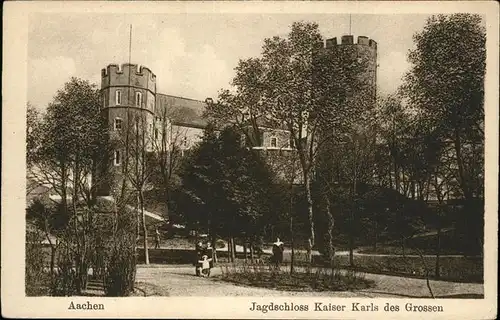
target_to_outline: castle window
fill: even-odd
[[[116,93],[116,105],[121,105],[122,101],[122,92],[119,90],[117,90]]]
[[[136,92],[136,106],[140,106],[139,107],[142,105],[142,93],[140,92]]]
[[[275,137],[271,137],[270,142],[270,146],[273,147],[277,147],[277,138]]]
[[[121,164],[121,154],[119,150],[115,150],[114,153],[114,165],[116,166],[120,166]]]
[[[154,139],[157,140],[158,138],[158,130],[156,127],[154,130]]]
[[[117,118],[114,119],[114,130],[117,131],[121,130],[122,128],[122,119],[117,117]]]

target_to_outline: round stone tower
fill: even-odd
[[[336,38],[328,39],[324,42],[319,42],[314,50],[316,71],[314,75],[318,79],[320,106],[328,112],[334,113],[340,110],[340,114],[333,114],[333,121],[329,123],[328,118],[324,119],[319,130],[319,135],[322,143],[315,163],[314,174],[316,181],[316,187],[320,189],[319,193],[331,196],[332,186],[352,187],[357,188],[356,183],[352,184],[353,178],[359,179],[357,168],[360,162],[365,160],[359,154],[359,146],[365,147],[359,144],[358,132],[374,132],[369,129],[370,121],[366,121],[367,110],[372,110],[376,105],[377,63],[377,43],[367,37],[359,36],[356,42],[352,35],[343,35],[338,43]],[[327,246],[323,236],[328,233],[327,223],[317,223],[318,246]],[[318,216],[328,221],[327,214],[328,202],[324,201],[320,207]],[[338,126],[336,120],[342,121],[346,115],[351,118],[342,126]],[[322,91],[328,94],[321,95]],[[370,139],[372,135],[367,135]]]
[[[121,65],[111,64],[101,70],[101,95],[102,99],[101,114],[104,120],[109,125],[109,139],[112,145],[112,149],[98,175],[99,182],[98,195],[110,195],[114,189],[121,184],[128,156],[130,159],[130,145],[135,140],[148,141],[153,129],[154,116],[156,101],[156,76],[150,69],[133,64],[123,64]]]
[[[325,52],[329,52],[336,55],[341,65],[339,66],[345,73],[347,77],[357,78],[357,88],[351,94],[348,100],[352,102],[361,102],[366,108],[374,107],[376,102],[377,68],[377,42],[364,36],[359,36],[356,43],[353,35],[345,35],[341,37],[341,42],[337,44],[337,38],[327,39],[323,49]]]
[[[334,154],[345,154],[345,148],[354,147],[353,137],[349,134],[345,135],[345,130],[354,129],[356,135],[368,129],[372,122],[367,111],[376,107],[377,69],[377,42],[364,36],[359,36],[356,42],[352,35],[343,35],[339,44],[336,38],[332,38],[318,44],[315,51],[316,63],[316,75],[320,80],[319,85],[324,86],[325,90],[329,94],[319,98],[326,109],[332,101],[340,104],[340,109],[344,109],[346,113],[355,118],[352,126],[341,128],[339,132],[335,133],[336,127],[325,120],[324,127],[320,128],[320,133],[326,136],[316,164],[316,171],[326,179],[337,179],[332,176],[336,165],[332,158]],[[336,106],[331,110],[336,110]]]

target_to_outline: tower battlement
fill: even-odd
[[[149,77],[149,81],[156,81],[156,75],[147,67],[135,64],[124,63],[120,65],[118,64],[110,64],[105,68],[101,69],[101,78],[107,77],[111,75],[122,75],[124,74],[128,76],[129,72],[132,75],[138,76]]]
[[[120,65],[116,64],[110,64],[101,70],[101,90],[108,87],[125,86],[132,86],[138,88],[143,88],[150,91],[152,94],[156,94],[156,75],[147,67],[135,64],[124,63]]]
[[[335,46],[342,45],[357,45],[366,46],[375,49],[377,49],[377,42],[365,36],[358,36],[356,44],[354,41],[354,36],[352,35],[342,35],[340,43],[337,42],[337,38],[336,37],[332,38],[326,40],[324,44],[320,43],[319,46],[327,49],[337,47]]]

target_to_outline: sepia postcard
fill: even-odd
[[[2,115],[2,241],[1,296],[3,318],[236,318],[365,319],[378,318],[493,319],[497,317],[498,136],[499,7],[494,2],[408,1],[237,2],[96,2],[14,2],[4,4]]]

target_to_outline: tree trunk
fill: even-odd
[[[231,237],[230,236],[228,243],[228,247],[229,252],[228,261],[234,263],[235,255],[233,242],[233,238]]]
[[[65,214],[68,214],[67,194],[67,170],[66,165],[67,164],[63,163],[61,169],[61,198],[62,196],[61,203]]]
[[[333,276],[334,270],[334,262],[335,250],[333,242],[334,217],[333,216],[330,210],[330,201],[327,196],[326,199],[327,206],[326,211],[328,215],[329,220],[328,223],[328,235],[329,241],[328,246],[330,258],[329,262],[332,274]],[[352,264],[351,267],[353,265],[353,261],[352,260]]]
[[[395,178],[395,187],[398,192],[400,192],[400,183],[399,168],[397,164],[397,160],[395,158],[394,162]]]
[[[354,243],[352,234],[350,234],[349,237],[349,264],[352,268],[354,266],[353,251]]]
[[[144,200],[142,188],[139,192],[140,204],[141,213],[143,230],[143,239],[144,253],[145,263],[147,266],[150,262],[149,260],[148,243],[148,234],[146,222],[146,219],[144,211]]]
[[[56,250],[56,246],[52,244],[51,245],[51,249],[50,266],[50,271],[51,279],[54,280],[54,272],[55,264]]]
[[[425,259],[421,251],[417,248],[417,251],[419,255],[424,266],[426,279],[426,284],[430,294],[433,299],[435,298],[432,289],[430,285],[429,276],[429,270],[426,264]]]
[[[254,244],[252,240],[251,240],[249,244],[250,254],[250,259],[251,263],[254,263],[255,259],[254,254]]]
[[[401,241],[402,253],[403,258],[405,258],[406,257],[405,252],[405,241],[404,237],[401,237]]]
[[[461,149],[461,142],[460,135],[458,131],[459,130],[455,130],[455,134],[454,145],[456,155],[458,171],[459,175],[459,180],[460,186],[463,192],[466,203],[472,196],[469,187],[468,181],[467,180],[465,176],[465,171],[464,167],[462,154]]]
[[[170,200],[169,183],[166,183],[165,192],[164,190],[164,195],[166,202],[165,210],[165,214],[164,218],[167,219],[169,219],[169,210]]]
[[[356,193],[356,171],[354,174],[353,188],[352,199],[352,203],[350,215],[349,239],[349,263],[351,267],[354,267],[354,255],[353,250],[354,252],[354,235],[355,227],[354,229],[355,217],[355,209],[356,205],[355,201]]]
[[[237,256],[236,243],[234,237],[231,237],[232,249],[232,261],[234,262]]]
[[[51,281],[55,280],[54,279],[54,274],[55,262],[57,243],[57,238],[55,239],[56,243],[54,245],[52,242],[50,238],[49,228],[48,226],[48,222],[49,221],[45,220],[45,228],[44,232],[51,249],[50,266],[50,271]]]
[[[440,277],[440,258],[441,240],[441,227],[438,227],[437,230],[437,237],[436,252],[436,256],[435,275],[436,279],[439,279]]]
[[[293,222],[293,218],[291,215],[290,220],[290,229],[291,247],[291,255],[290,270],[290,274],[293,274],[294,270],[294,259],[295,261],[294,254],[294,239]]]
[[[136,204],[137,202],[136,209],[136,246],[139,241],[140,237],[140,230],[142,223],[142,216],[139,214],[141,213],[140,206],[140,196],[141,195],[137,194],[137,199]]]
[[[213,233],[212,236],[212,255],[213,263],[217,263],[217,254],[216,243],[217,239],[215,235]]]
[[[311,266],[312,262],[312,250],[315,244],[315,236],[313,214],[313,204],[312,200],[310,182],[309,176],[310,175],[305,172],[304,173],[305,190],[307,203],[308,216],[310,227],[310,236],[308,245],[307,250],[307,254],[308,262]]]
[[[74,224],[74,235],[73,240],[76,244],[75,266],[76,280],[76,290],[79,295],[86,287],[88,272],[87,267],[85,235],[86,230],[86,220],[82,212],[81,216],[78,215],[78,210],[77,206],[78,202],[78,195],[79,187],[78,182],[80,179],[80,166],[79,157],[77,153],[74,164],[72,204]],[[81,218],[81,233],[78,227],[78,219]]]
[[[243,250],[245,264],[247,261],[247,246],[245,241],[243,244]]]

